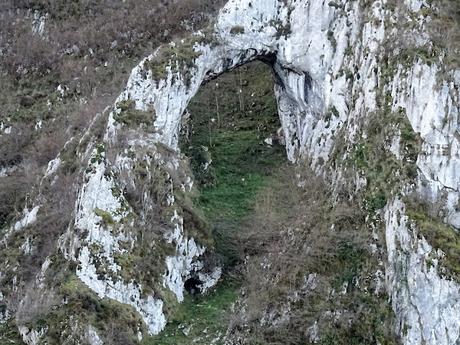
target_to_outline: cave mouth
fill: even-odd
[[[201,286],[203,283],[202,281],[195,277],[191,277],[184,282],[184,287],[185,291],[191,295],[196,295],[200,293],[201,291]]]
[[[265,60],[258,60],[243,65],[218,77],[203,85],[188,105],[188,114],[183,120],[180,141],[181,150],[190,160],[190,164],[199,193],[194,203],[203,213],[212,230],[212,236],[219,262],[224,268],[233,267],[240,261],[236,238],[241,227],[241,223],[250,213],[259,190],[271,182],[274,178],[279,168],[287,162],[274,88],[276,78],[270,62]]]

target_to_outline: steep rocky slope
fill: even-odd
[[[108,338],[108,322],[128,326],[130,341],[161,332],[179,303],[184,300],[186,282],[193,279],[195,288],[204,293],[220,280],[223,268],[215,260],[213,237],[191,199],[194,183],[188,162],[179,150],[180,129],[187,116],[187,106],[202,84],[253,60],[262,60],[273,68],[276,98],[288,159],[305,171],[312,170],[325,181],[332,210],[345,200],[364,216],[362,222],[347,225],[368,233],[367,246],[373,253],[372,265],[363,271],[372,283],[353,278],[344,282],[363,289],[375,289],[377,296],[384,285],[396,319],[390,323],[403,344],[456,344],[460,337],[460,303],[458,273],[460,213],[459,202],[459,88],[458,51],[455,41],[456,19],[439,8],[456,2],[392,1],[322,1],[230,0],[220,11],[212,27],[158,48],[153,54],[143,59],[132,71],[126,86],[111,108],[97,115],[86,132],[73,137],[55,159],[51,160],[35,194],[30,197],[22,215],[4,229],[1,271],[2,322],[15,322],[25,343],[36,344],[58,338],[61,343],[84,342],[98,345]],[[65,232],[55,234],[38,273],[23,271],[23,263],[40,241],[38,221],[47,214],[48,205],[56,202],[56,193],[45,193],[63,184],[70,157],[76,157],[72,170],[78,172],[77,197]],[[262,323],[267,329],[290,319],[293,308],[288,299],[273,314],[270,308],[262,310]],[[321,328],[327,318],[323,315],[308,325],[308,341],[327,343],[328,332]],[[237,336],[230,327],[226,342],[244,342],[254,328],[242,315],[242,330]],[[304,289],[309,290],[318,282],[314,266],[298,273],[306,278]],[[446,44],[435,30],[438,21],[444,22],[443,33],[453,41]],[[384,334],[383,338],[365,339],[370,343],[392,343],[393,336]],[[299,189],[308,184],[300,170],[297,176]],[[339,221],[331,221],[329,229],[341,228]],[[355,261],[346,254],[342,259],[344,264]],[[34,317],[23,316],[34,307]],[[267,272],[267,284],[275,282]],[[239,299],[244,311],[245,296]],[[313,239],[299,236],[299,241]],[[24,288],[27,279],[33,283]]]

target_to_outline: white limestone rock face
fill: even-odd
[[[175,213],[171,221],[175,224],[174,231],[167,235],[166,239],[168,243],[175,243],[176,247],[176,255],[166,257],[166,272],[164,278],[164,286],[174,293],[179,302],[183,302],[184,298],[184,285],[185,281],[195,275],[201,283],[199,287],[201,293],[204,293],[217,284],[222,272],[221,268],[217,267],[210,273],[202,271],[204,265],[200,260],[195,260],[206,252],[206,248],[196,243],[194,239],[184,236],[184,228],[183,219]]]
[[[6,322],[10,319],[11,316],[8,310],[5,306],[2,306],[1,310],[0,311],[0,324],[2,324]],[[3,302],[5,298],[4,297],[3,293],[0,290],[0,302]]]
[[[460,93],[458,87],[460,83],[460,78],[449,80],[438,81],[439,67],[435,64],[430,66],[419,60],[416,64],[408,69],[400,65],[394,79],[392,87],[392,95],[395,101],[393,105],[394,108],[402,107],[407,110],[408,117],[415,131],[419,133],[423,140],[422,151],[418,159],[417,165],[420,169],[425,186],[420,186],[422,193],[433,202],[444,196],[447,200],[445,221],[460,229],[460,213],[459,202],[460,180],[460,122],[459,109]]]
[[[41,338],[46,334],[47,330],[46,328],[42,329],[39,331],[27,328],[28,327],[23,326],[19,326],[19,331],[21,335],[24,342],[28,345],[36,345],[40,344]]]
[[[199,271],[204,265],[199,261],[195,261],[194,259],[204,254],[205,250],[206,249],[197,244],[193,238],[184,237],[183,219],[174,213],[172,221],[175,225],[174,231],[166,236],[168,243],[176,243],[176,254],[173,256],[168,256],[166,259],[166,273],[164,277],[164,285],[175,294],[178,301],[183,303],[184,297],[184,281],[188,278],[190,278],[192,272]]]
[[[40,206],[36,206],[31,209],[32,210],[24,209],[22,219],[21,219],[14,224],[14,229],[15,231],[19,231],[24,228],[28,226],[33,224],[36,220],[37,214],[39,210]]]
[[[163,311],[163,301],[152,296],[142,297],[142,286],[134,280],[126,282],[119,278],[121,268],[115,261],[115,256],[124,254],[128,251],[121,246],[132,245],[134,240],[128,236],[124,235],[120,224],[119,234],[115,234],[109,223],[115,222],[120,223],[129,216],[130,210],[122,196],[118,195],[114,192],[115,184],[112,177],[106,169],[104,148],[100,146],[93,151],[90,165],[85,174],[87,181],[81,190],[77,202],[77,212],[75,222],[75,229],[80,232],[85,233],[86,237],[75,239],[71,239],[72,247],[79,249],[75,258],[79,263],[76,274],[81,280],[101,298],[107,297],[135,308],[142,317],[151,334],[158,334],[167,323]],[[75,243],[81,240],[83,244]]]
[[[32,33],[41,37],[41,38],[45,38],[45,27],[46,21],[48,17],[48,14],[43,14],[38,11],[34,11],[33,15],[32,24]]]
[[[386,238],[388,253],[389,265],[387,269],[387,276],[388,282],[392,288],[391,295],[395,311],[400,321],[398,327],[405,344],[415,345],[422,344],[456,344],[460,336],[459,322],[460,308],[460,289],[457,283],[439,276],[438,257],[443,254],[436,252],[418,232],[416,224],[405,215],[405,206],[403,202],[397,199],[387,205],[385,212]]]
[[[86,338],[89,344],[92,345],[103,345],[104,343],[100,337],[99,336],[96,330],[90,325],[87,330],[86,334]]]

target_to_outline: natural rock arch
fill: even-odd
[[[317,173],[327,176],[336,185],[351,185],[356,196],[370,188],[374,171],[366,171],[351,162],[352,169],[345,169],[357,150],[371,144],[372,136],[363,128],[365,123],[379,123],[378,129],[393,130],[384,143],[385,153],[399,169],[393,174],[399,182],[375,203],[381,220],[379,236],[386,249],[385,284],[397,317],[397,330],[406,345],[450,345],[460,340],[460,284],[442,275],[445,261],[436,247],[423,238],[421,228],[411,219],[405,203],[400,197],[410,191],[432,203],[438,202],[442,212],[438,218],[428,219],[428,223],[450,235],[460,228],[460,73],[457,67],[448,67],[449,52],[430,36],[428,24],[437,10],[435,1],[408,0],[342,1],[306,0],[229,0],[210,29],[160,48],[134,68],[125,89],[112,108],[96,117],[88,131],[69,140],[58,157],[50,162],[38,189],[46,188],[49,184],[61,183],[69,164],[81,174],[77,180],[78,196],[70,225],[53,243],[56,256],[48,256],[37,270],[33,288],[19,299],[15,291],[23,281],[16,265],[7,267],[0,275],[13,277],[12,284],[0,293],[0,302],[6,301],[7,308],[0,307],[0,322],[13,319],[20,308],[27,308],[27,300],[53,292],[54,282],[47,281],[47,277],[60,270],[61,252],[70,263],[61,265],[69,269],[73,292],[85,285],[101,299],[105,297],[134,308],[143,320],[133,332],[143,331],[144,322],[148,333],[156,334],[166,326],[163,304],[183,301],[184,287],[205,288],[217,283],[221,273],[217,266],[203,270],[207,248],[201,236],[189,232],[176,190],[185,196],[193,185],[177,146],[180,122],[189,101],[204,82],[254,59],[267,59],[274,69],[278,110],[286,139],[287,156],[293,161],[305,157]],[[26,227],[40,238],[37,218],[46,213],[46,204],[59,201],[59,197],[38,195],[8,229],[1,243],[8,243],[8,237],[22,232]],[[101,342],[92,326],[68,310],[69,331],[93,343]],[[130,254],[142,251],[141,259],[151,256],[157,260],[143,272],[130,269]],[[25,341],[37,343],[47,329],[29,330],[30,324],[17,324]],[[406,160],[402,128],[409,137],[417,138],[416,153]],[[150,217],[158,208],[158,194],[168,210],[160,221]],[[200,283],[186,281],[198,274]],[[21,247],[30,248],[29,236]],[[412,176],[407,180],[403,174],[409,170]]]
[[[192,36],[161,47],[153,54],[142,61],[132,72],[125,91],[118,98],[117,103],[129,100],[135,102],[136,109],[143,111],[154,109],[154,139],[176,150],[181,117],[190,100],[196,93],[201,85],[223,73],[256,59],[260,59],[270,63],[275,71],[276,92],[280,117],[287,140],[287,153],[290,159],[294,161],[300,147],[307,143],[307,127],[324,113],[324,103],[322,99],[321,87],[305,68],[299,60],[309,59],[302,52],[288,51],[285,45],[291,32],[291,25],[297,22],[294,12],[290,12],[290,8],[281,2],[275,0],[265,1],[260,0],[249,2],[230,1],[222,10],[218,20],[213,29],[206,32],[199,32]],[[116,133],[116,123],[111,115],[109,126],[109,138],[113,140]]]
[[[225,72],[256,59],[269,59],[276,74],[275,88],[279,114],[286,139],[287,155],[292,162],[305,154],[310,158],[312,166],[321,171],[321,163],[329,160],[339,129],[346,128],[348,141],[353,141],[359,133],[360,122],[377,109],[378,89],[383,90],[378,78],[380,45],[383,39],[384,25],[384,10],[380,1],[374,3],[369,15],[380,19],[363,24],[358,21],[362,11],[358,1],[346,4],[347,15],[339,15],[337,8],[322,1],[230,0],[222,10],[214,27],[208,32],[203,32],[160,48],[133,69],[125,90],[119,97],[110,115],[103,140],[89,149],[91,159],[80,191],[76,209],[75,232],[67,234],[67,242],[63,241],[70,257],[81,263],[76,275],[101,297],[108,297],[132,306],[140,313],[152,334],[159,333],[166,323],[163,311],[163,301],[152,294],[143,297],[141,283],[134,281],[126,282],[114,281],[108,276],[100,279],[92,261],[91,244],[99,244],[104,249],[100,255],[118,270],[113,254],[124,251],[117,244],[121,239],[100,225],[105,213],[95,214],[94,209],[111,214],[111,222],[118,224],[128,217],[131,208],[122,194],[112,192],[121,185],[138,188],[132,167],[147,161],[167,167],[170,171],[179,171],[181,162],[178,156],[178,137],[181,120],[188,103],[202,84]],[[192,272],[200,269],[197,260],[207,249],[186,233],[182,217],[176,211],[170,219],[172,231],[164,236],[166,241],[175,245],[177,254],[167,257],[163,286],[173,292],[180,302],[183,297],[184,284]],[[459,200],[455,178],[460,162],[451,156],[452,160],[441,158],[445,164],[438,172],[434,166],[438,158],[419,159],[420,170],[436,174],[429,182],[435,199],[442,190],[449,194],[449,198]],[[460,304],[455,285],[434,275],[429,277],[423,275],[423,267],[415,265],[412,269],[421,281],[414,289],[436,283],[450,292],[438,300],[430,297],[440,314],[450,315],[450,310],[458,310]],[[388,203],[386,211],[389,244],[396,237],[408,229],[399,229],[393,224],[394,216],[405,211],[399,202]],[[429,333],[431,329],[451,329],[454,334],[458,328],[458,322],[447,317],[448,321],[440,318],[434,327],[427,321],[422,331],[416,324],[407,337],[417,338],[418,333]],[[398,272],[393,272],[389,289],[396,302],[407,306],[407,296],[398,290]],[[151,118],[133,129],[122,117],[127,109]],[[427,114],[424,109],[421,114],[407,114],[413,127],[423,133],[418,116],[438,118],[438,114]],[[408,306],[408,312],[400,317],[410,323],[417,318],[428,318],[416,308]],[[354,73],[360,77],[353,81],[341,70],[346,59],[353,61]],[[436,137],[424,132],[425,140],[443,140],[452,134],[440,130]],[[390,267],[397,267],[396,248],[390,248]],[[347,48],[358,42],[368,49],[358,49],[348,57]],[[146,193],[142,208],[147,211],[155,207]],[[405,96],[398,95],[399,90],[391,90],[401,106],[407,105]],[[192,181],[185,175],[179,187],[189,191]],[[211,283],[220,277],[215,270],[208,278]],[[174,192],[170,194],[170,205],[175,206]],[[436,95],[438,100],[448,97],[445,92]],[[108,160],[105,151],[111,149],[113,157]],[[151,170],[146,169],[145,174],[154,181]],[[447,330],[435,339],[446,339]],[[350,23],[347,16],[356,19],[356,23]],[[431,73],[422,65],[421,72]],[[452,218],[453,223],[458,222],[458,215]],[[340,170],[332,172],[340,175]]]
[[[80,262],[77,276],[101,297],[108,297],[132,306],[141,314],[151,333],[158,333],[164,326],[166,321],[162,311],[164,302],[156,296],[142,297],[142,284],[133,279],[130,283],[111,279],[121,270],[114,257],[121,251],[119,243],[122,239],[112,235],[110,228],[124,223],[131,211],[131,207],[123,195],[112,192],[131,186],[138,189],[138,179],[133,172],[133,167],[144,161],[150,161],[171,171],[181,171],[178,153],[178,139],[181,120],[189,102],[203,83],[246,63],[259,59],[271,64],[275,77],[275,90],[280,118],[284,133],[288,158],[293,161],[301,154],[300,149],[305,148],[310,132],[306,129],[314,122],[318,122],[324,106],[319,92],[320,88],[308,72],[295,63],[296,49],[287,49],[285,44],[291,34],[290,26],[300,23],[302,10],[298,15],[282,2],[276,0],[232,1],[223,8],[213,29],[207,32],[199,32],[189,37],[161,47],[142,61],[133,69],[125,90],[116,101],[114,109],[110,112],[104,138],[91,152],[90,164],[77,201],[75,227],[80,236],[67,235],[68,247],[72,248],[68,256]],[[202,265],[198,259],[207,249],[187,234],[182,216],[175,211],[170,221],[173,230],[165,236],[166,241],[176,245],[176,255],[167,257],[163,285],[175,294],[178,300],[182,302],[185,283]],[[112,273],[102,277],[94,263],[95,255],[98,261],[107,261]],[[203,286],[210,286],[219,278],[220,270],[216,268],[203,279]],[[157,207],[147,194],[142,206],[145,211]],[[192,181],[185,175],[179,188],[185,191],[190,188]],[[142,118],[142,123],[134,123],[125,117],[127,112],[136,118]],[[105,214],[109,214],[113,225],[108,226],[101,221]],[[171,207],[175,207],[175,198],[173,190],[169,198]],[[90,249],[95,246],[104,248],[101,252],[93,254]],[[146,170],[145,175],[155,183],[155,179]],[[112,159],[106,158],[110,150]],[[299,46],[297,54],[302,54]]]

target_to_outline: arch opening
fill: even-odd
[[[259,190],[275,177],[277,170],[287,162],[283,138],[274,89],[274,72],[271,65],[273,61],[268,58],[248,63],[234,69],[203,85],[187,107],[187,114],[183,119],[180,143],[181,151],[189,157],[192,170],[200,195],[195,201],[204,214],[211,226],[218,259],[226,269],[236,265],[239,260],[237,246],[233,243],[242,226],[241,221],[250,214],[254,201]]]

